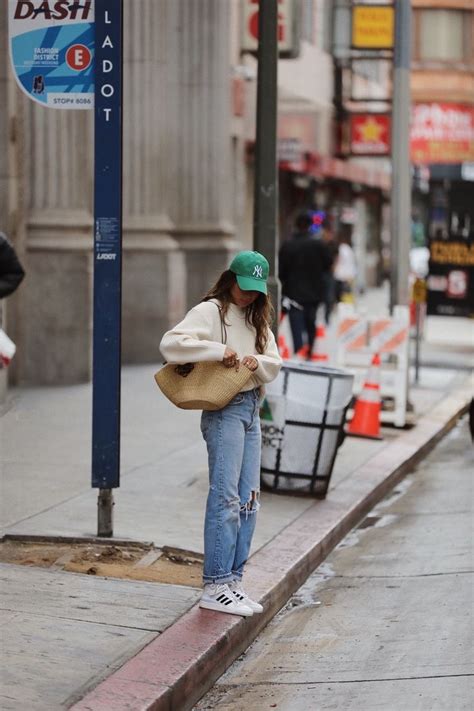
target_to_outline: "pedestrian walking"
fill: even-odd
[[[25,276],[24,270],[13,247],[6,237],[4,233],[0,232],[0,299],[7,297],[15,291]]]
[[[356,261],[354,252],[350,243],[350,237],[346,235],[342,237],[339,246],[339,250],[334,269],[334,274],[336,285],[336,298],[338,302],[353,300],[353,286],[356,276]]]
[[[207,609],[244,616],[263,611],[262,606],[250,598],[241,585],[244,569],[249,553],[259,508],[261,441],[259,408],[264,384],[276,378],[281,366],[281,360],[270,326],[272,308],[267,292],[269,266],[265,256],[253,251],[244,251],[237,254],[201,302],[189,311],[181,322],[163,336],[160,349],[166,360],[173,363],[193,363],[201,361],[222,361],[227,368],[248,368],[252,374],[244,388],[226,407],[216,411],[202,411],[201,430],[207,446],[209,467],[209,484],[204,527],[204,549],[203,592],[199,606]]]
[[[314,344],[317,310],[324,297],[324,275],[329,271],[332,262],[330,254],[321,239],[312,234],[311,229],[313,222],[311,215],[306,211],[297,216],[295,223],[295,231],[291,238],[282,244],[279,255],[279,275],[282,285],[282,293],[288,304],[288,311],[295,353],[299,352],[306,344],[306,357],[310,359]]]
[[[330,259],[330,268],[323,274],[324,294],[323,292],[324,317],[326,325],[329,325],[330,317],[336,301],[336,282],[334,274],[334,270],[338,255],[339,246],[328,218],[324,218],[321,227],[321,238],[328,252]]]

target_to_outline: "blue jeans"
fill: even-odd
[[[244,565],[248,558],[259,506],[260,465],[261,459],[261,437],[259,407],[259,389],[240,393],[223,409],[216,411],[203,411],[201,421],[201,430],[207,445],[209,466],[209,490],[206,509],[204,532],[204,564],[203,583],[222,583],[242,579]]]

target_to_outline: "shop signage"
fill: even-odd
[[[433,239],[429,245],[430,249],[429,274],[427,280],[428,293],[427,314],[434,315],[474,317],[474,242],[470,240],[461,240],[455,237],[448,239]]]
[[[300,52],[300,41],[299,34],[298,15],[295,0],[278,0],[278,23],[277,27],[278,37],[278,53],[280,57],[293,58],[297,57]],[[258,34],[259,0],[243,0],[242,25],[242,39],[241,48],[243,52],[249,52],[256,53],[258,49]]]
[[[277,154],[279,163],[290,164],[296,164],[300,165],[304,159],[304,155],[301,142],[298,138],[279,138],[277,144]],[[285,166],[279,166],[284,168]]]
[[[352,11],[352,47],[355,49],[392,49],[394,45],[394,10],[393,6],[383,5],[366,5],[354,5]]]
[[[283,113],[278,116],[278,125],[277,129],[278,137],[277,151],[279,164],[279,168],[285,170],[290,170],[298,172],[305,172],[307,166],[306,155],[315,151],[316,123],[316,115],[309,113]]]
[[[385,156],[390,154],[391,148],[391,118],[389,114],[385,114],[366,113],[364,114],[351,114],[349,119],[350,135],[350,154],[361,156]]]
[[[474,161],[474,107],[458,104],[428,103],[415,105],[412,116],[411,135],[411,158],[414,163],[437,164],[470,162]]]
[[[62,109],[92,109],[94,104],[94,0],[49,1],[45,0],[9,0],[8,8],[10,57],[15,78],[23,92],[36,102],[48,107]]]

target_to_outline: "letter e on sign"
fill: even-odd
[[[79,44],[74,44],[69,47],[66,53],[66,63],[72,70],[81,71],[85,69],[90,65],[92,57],[90,50],[85,45]]]

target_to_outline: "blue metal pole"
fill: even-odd
[[[113,535],[112,514],[112,489],[120,485],[120,388],[121,358],[121,290],[122,244],[122,15],[123,11],[122,0],[95,0],[95,109],[94,226],[94,311],[93,334],[93,402],[92,425],[92,487],[99,488],[98,536],[109,536]]]

